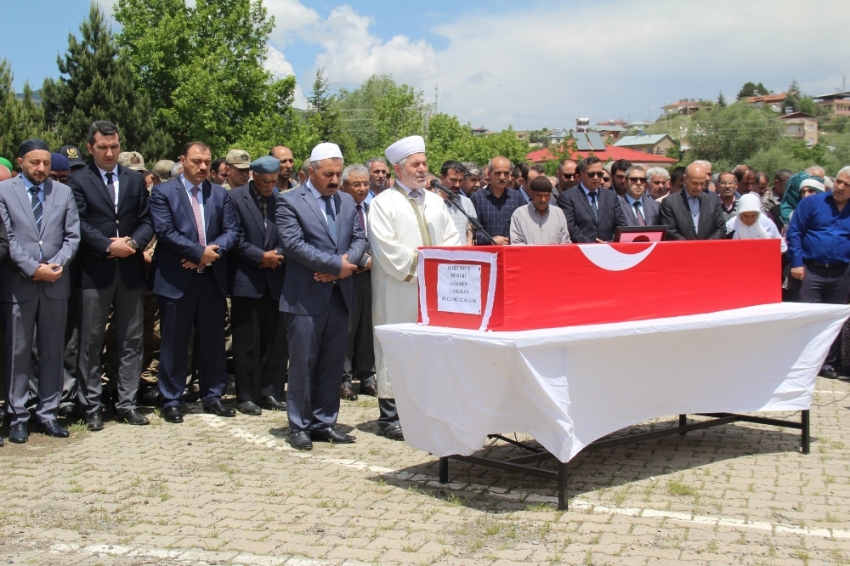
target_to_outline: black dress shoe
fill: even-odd
[[[255,403],[251,401],[241,401],[237,403],[237,410],[243,414],[257,416],[262,414],[262,410],[260,406]]]
[[[119,421],[132,425],[139,426],[150,425],[148,418],[135,409],[123,409],[121,410],[117,410],[117,417]]]
[[[149,386],[144,388],[140,388],[137,394],[137,404],[143,406],[151,407],[159,405],[159,400],[160,394],[158,388],[154,386]]]
[[[41,422],[39,426],[41,432],[49,436],[57,438],[68,438],[70,434],[68,430],[59,425],[56,420]]]
[[[103,430],[104,427],[103,422],[103,409],[99,407],[90,413],[86,416],[86,423],[88,430],[94,432]]]
[[[312,450],[313,446],[310,435],[306,431],[290,432],[290,443],[293,448],[299,450]]]
[[[274,411],[286,411],[287,407],[286,403],[279,401],[273,396],[265,396],[261,398],[260,406],[263,408]]]
[[[235,417],[236,413],[234,409],[224,404],[221,400],[217,400],[210,405],[204,408],[205,412],[210,412],[222,417]]]
[[[341,385],[340,396],[343,399],[351,401],[356,401],[358,398],[357,394],[354,392],[352,384],[350,380],[346,379]]]
[[[167,422],[174,423],[183,423],[183,415],[181,410],[178,405],[170,405],[172,406],[165,407],[162,412],[162,416]]]
[[[310,431],[311,440],[329,442],[339,444],[355,443],[356,437],[344,433],[333,428]]]
[[[13,443],[20,444],[28,442],[28,432],[26,423],[20,423],[11,426],[9,434],[9,441]]]
[[[836,379],[839,377],[838,372],[831,367],[827,366],[823,367],[819,373],[819,376],[829,379]]]
[[[59,408],[58,413],[59,416],[69,419],[73,419],[84,418],[85,414],[79,411],[76,405],[66,405]]]
[[[383,431],[384,435],[391,440],[402,441],[404,440],[404,436],[402,428],[400,424],[394,424],[386,427]]]
[[[365,380],[361,380],[359,394],[377,397],[378,392],[374,377]]]

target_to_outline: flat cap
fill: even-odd
[[[275,174],[279,173],[280,167],[280,162],[277,158],[270,156],[263,156],[250,163],[250,169],[256,173],[263,174]]]

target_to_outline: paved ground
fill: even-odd
[[[554,483],[453,462],[451,485],[438,484],[436,460],[427,454],[376,435],[377,402],[372,398],[344,404],[340,422],[356,430],[356,446],[317,445],[311,454],[296,453],[288,447],[285,416],[277,413],[227,419],[201,414],[198,406],[182,425],[170,425],[151,413],[152,425],[143,429],[111,423],[94,435],[75,425],[71,440],[53,440],[34,433],[28,445],[0,447],[0,561],[5,564],[225,564],[290,565],[379,563],[477,565],[525,563],[608,564],[850,564],[850,449],[843,437],[850,424],[850,384],[820,379],[812,414],[813,452],[801,456],[797,431],[745,424],[727,426],[578,456],[571,465],[571,511],[556,512]],[[517,450],[496,441],[486,451],[508,454]],[[668,418],[641,427],[666,426],[673,421]]]

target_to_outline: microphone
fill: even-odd
[[[449,200],[453,202],[459,198],[456,194],[449,189],[443,185],[436,179],[431,179],[430,186],[434,189],[440,191],[448,196]]]

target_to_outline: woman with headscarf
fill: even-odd
[[[780,206],[781,221],[785,226],[790,222],[790,218],[793,212],[799,204],[802,197],[801,188],[803,181],[810,179],[817,180],[823,187],[823,178],[810,175],[805,172],[800,172],[786,180],[785,191]]]
[[[781,252],[786,253],[787,245],[774,224],[762,211],[761,201],[756,193],[747,193],[739,198],[737,205],[737,215],[729,220],[726,225],[727,236],[733,239],[779,239]]]

